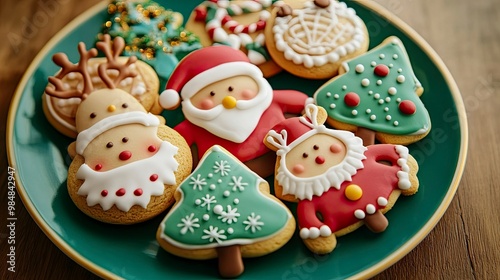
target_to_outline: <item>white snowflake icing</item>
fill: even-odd
[[[244,191],[245,186],[247,186],[248,184],[249,183],[242,182],[242,176],[238,177],[232,176],[232,182],[229,183],[230,186],[232,186],[232,191],[237,191],[235,190]]]
[[[210,242],[213,242],[214,240],[218,243],[219,243],[223,242],[221,240],[227,239],[227,236],[223,234],[226,232],[223,229],[219,230],[218,227],[210,226],[209,225],[209,230],[205,229],[202,231],[206,234],[201,237],[203,239],[209,239]]]
[[[194,218],[194,213],[190,213],[192,214],[186,216],[186,217],[181,219],[181,223],[177,224],[178,227],[182,227],[180,231],[181,234],[185,234],[188,230],[192,233],[194,233],[194,228],[197,228],[201,226],[198,224],[199,220],[198,218]]]
[[[218,218],[222,220],[222,222],[229,224],[236,223],[238,218],[239,216],[240,218],[240,213],[237,212],[238,209],[237,208],[233,208],[229,205],[227,205],[227,211],[221,211],[220,215]]]
[[[215,162],[215,164],[213,167],[215,173],[220,173],[221,176],[227,176],[231,170],[230,167],[230,165],[224,160],[220,160],[222,161]]]
[[[201,175],[199,174],[197,174],[196,179],[194,176],[189,179],[192,181],[188,183],[191,185],[193,185],[193,190],[195,189],[202,190],[203,186],[205,186],[207,183],[205,178],[201,178]]]
[[[211,196],[208,194],[206,194],[205,197],[202,197],[200,203],[201,203],[200,206],[203,207],[207,207],[207,210],[211,210],[210,209],[211,204],[213,204],[217,202],[217,199],[216,201],[215,196]]]
[[[261,230],[261,226],[265,225],[264,224],[262,221],[258,221],[262,218],[261,217],[260,215],[254,215],[256,214],[252,212],[250,216],[247,217],[247,220],[243,221],[243,225],[244,223],[246,225],[245,230],[249,230],[249,229],[253,232],[251,233],[255,233],[256,230]]]

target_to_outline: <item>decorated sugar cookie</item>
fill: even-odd
[[[323,125],[325,114],[324,109],[310,104],[306,109],[306,116],[288,119],[273,128],[265,140],[267,146],[276,151],[278,158],[275,173],[275,194],[279,198],[291,201],[298,201],[297,216],[301,237],[308,248],[314,253],[323,254],[331,252],[337,245],[336,236],[344,235],[365,224],[374,232],[383,232],[388,225],[388,220],[383,214],[391,209],[400,195],[412,195],[418,191],[418,179],[416,175],[419,166],[406,147],[400,145],[380,144],[364,147],[360,138],[347,131],[329,129]]]
[[[423,92],[423,87],[415,76],[406,52],[402,43],[397,37],[388,37],[382,44],[366,53],[343,64],[343,74],[330,80],[317,90],[314,95],[315,103],[328,111],[328,123],[338,129],[350,130],[363,139],[365,145],[373,144],[376,137],[381,143],[401,144],[405,145],[418,141],[427,135],[431,128],[430,118],[428,112],[419,97]]]
[[[242,258],[262,256],[278,250],[291,238],[295,230],[295,220],[284,204],[270,194],[268,183],[240,162],[220,146],[213,146],[206,153],[193,173],[181,183],[175,195],[176,203],[159,226],[157,233],[157,239],[161,247],[173,254],[181,257],[198,260],[218,258],[220,275],[224,277],[235,277],[243,273],[244,268]]]
[[[249,61],[259,67],[266,78],[278,73],[282,70],[270,57],[265,44],[264,30],[270,15],[270,9],[283,1],[271,0],[252,0],[248,1],[236,0],[215,0],[213,1],[205,1],[195,8],[186,24],[186,29],[196,34],[204,46],[219,45],[227,45],[243,51],[247,54]]]
[[[124,37],[126,45],[124,54],[128,56],[133,55],[152,66],[159,76],[163,79],[167,80],[174,68],[181,59],[190,52],[201,47],[198,37],[187,31],[182,27],[183,19],[181,14],[165,8],[156,2],[148,0],[122,0],[118,1],[112,1],[108,6],[108,10],[109,20],[105,22],[102,33],[109,34],[113,37]]]
[[[344,3],[333,0],[287,0],[287,4],[274,9],[265,31],[266,37],[266,45],[271,56],[279,66],[291,73],[298,76],[311,79],[325,79],[337,75],[339,68],[343,62],[364,53],[368,48],[368,34],[364,22],[357,16],[355,11]]]
[[[109,88],[92,91],[87,91],[92,84],[89,76],[83,71],[84,89],[59,89],[62,82],[61,78],[51,77],[49,81],[57,86],[45,89],[47,93],[62,99],[69,98],[80,98],[81,102],[75,116],[75,126],[78,133],[76,140],[68,149],[73,159],[68,171],[67,183],[69,195],[79,209],[88,215],[100,221],[116,224],[131,224],[150,219],[167,209],[174,201],[173,195],[176,187],[190,172],[192,163],[189,147],[182,137],[172,129],[164,125],[164,119],[147,112],[141,104],[130,94],[115,86],[133,74],[127,63],[123,64],[116,63],[112,67],[118,72],[116,76],[111,77],[104,67],[100,67],[99,75]],[[72,64],[61,56],[64,66],[62,72],[65,76],[78,71],[82,64]],[[83,57],[89,54],[81,49]]]
[[[125,47],[124,42],[122,38],[117,38],[111,42],[110,36],[103,36],[102,40],[96,44],[97,48],[104,53],[105,57],[97,57],[97,50],[93,48],[87,51],[83,42],[78,47],[79,52],[82,56],[80,61],[72,68],[79,71],[71,71],[66,67],[71,65],[65,53],[59,53],[54,55],[53,59],[56,64],[62,68],[55,76],[59,81],[56,88],[51,84],[46,88],[50,91],[72,90],[76,92],[84,91],[88,93],[99,89],[106,88],[108,82],[101,79],[99,74],[100,68],[105,68],[110,79],[117,79],[118,72],[113,65],[126,65],[130,70],[134,74],[127,77],[115,86],[129,93],[139,101],[147,111],[157,115],[163,110],[158,102],[159,79],[155,72],[150,66],[134,57],[124,57],[120,55]],[[50,94],[44,93],[42,97],[44,114],[52,126],[65,135],[72,138],[76,138],[75,117],[76,111],[81,101],[80,97],[63,98],[59,98]],[[88,78],[86,81],[84,75]]]
[[[197,152],[193,152],[195,162],[211,147],[216,144],[222,146],[257,173],[263,177],[270,175],[274,168],[274,157],[261,141],[271,128],[285,118],[285,114],[300,114],[307,102],[313,102],[306,94],[292,90],[274,90],[265,78],[259,68],[250,62],[245,54],[228,46],[211,46],[193,52],[184,58],[176,68],[166,85],[166,89],[160,96],[160,104],[167,109],[175,108],[182,98],[182,111],[186,119],[174,127]]]

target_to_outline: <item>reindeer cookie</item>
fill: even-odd
[[[190,148],[182,137],[174,130],[164,125],[164,119],[146,111],[142,105],[130,94],[115,86],[132,74],[128,63],[109,66],[118,71],[116,77],[110,77],[105,67],[100,67],[99,75],[109,88],[90,91],[91,84],[90,75],[84,75],[84,87],[80,91],[76,89],[61,89],[61,78],[50,77],[50,82],[55,85],[46,89],[47,94],[63,99],[76,98],[82,99],[75,115],[75,127],[78,134],[75,141],[69,146],[68,150],[73,159],[68,171],[67,183],[69,195],[79,209],[88,215],[102,222],[117,224],[133,224],[152,218],[167,209],[175,201],[173,196],[176,186],[191,172],[192,162]],[[78,65],[66,64],[62,73],[66,75],[80,70]],[[80,48],[83,57],[89,54]]]
[[[391,209],[400,195],[412,195],[418,191],[418,164],[405,147],[400,145],[382,144],[363,146],[361,139],[350,132],[325,128],[323,124],[326,118],[324,109],[311,104],[306,107],[306,116],[287,119],[273,128],[265,139],[266,145],[277,152],[278,157],[275,173],[275,193],[278,198],[291,201],[298,201],[297,214],[300,235],[308,249],[315,253],[321,254],[330,253],[337,245],[336,237],[352,232],[365,223],[372,232],[383,232],[388,225],[388,220],[383,214]]]
[[[98,51],[93,48],[87,51],[83,42],[77,46],[81,59],[76,65],[72,64],[64,53],[54,54],[53,61],[62,68],[55,76],[56,82],[47,86],[48,91],[60,90],[89,93],[96,90],[108,87],[109,82],[101,79],[98,71],[106,71],[109,79],[116,79],[118,74],[115,65],[125,65],[132,74],[118,82],[117,87],[129,93],[138,100],[147,111],[158,115],[162,110],[158,102],[159,79],[152,67],[134,57],[119,57],[125,46],[123,38],[117,37],[111,42],[110,35],[104,35],[102,41],[96,44],[97,48],[104,53],[106,57],[97,57]],[[77,134],[75,126],[75,115],[81,100],[78,96],[65,99],[56,97],[45,91],[42,97],[44,114],[52,126],[68,137],[75,138]]]

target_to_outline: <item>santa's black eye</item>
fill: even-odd
[[[313,148],[314,150],[318,150],[319,148],[319,146],[318,145],[314,145]]]
[[[229,90],[230,92],[234,90],[235,89],[231,86],[229,86],[228,88],[228,92]]]
[[[106,145],[107,148],[109,148],[113,147],[113,143],[112,142],[108,142]]]
[[[128,108],[128,104],[127,103],[123,103],[122,106],[122,108]]]
[[[96,114],[95,113],[91,113],[90,115],[90,119],[91,117],[92,119],[96,117]]]
[[[213,91],[211,91],[210,94],[210,96],[215,96],[215,92]]]
[[[129,142],[127,141],[129,140],[128,137],[123,137],[122,140],[123,143]]]
[[[303,155],[303,158],[307,158],[308,156],[308,154],[307,153],[303,153],[302,157]]]

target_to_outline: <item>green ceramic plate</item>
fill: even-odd
[[[47,82],[47,77],[58,70],[51,59],[53,53],[65,51],[73,61],[77,59],[76,46],[79,40],[91,45],[106,18],[105,2],[83,14],[53,38],[35,59],[22,80],[14,97],[9,116],[7,139],[10,164],[17,170],[18,191],[28,211],[51,240],[70,257],[91,271],[103,277],[121,277],[131,279],[218,277],[215,261],[195,261],[182,259],[168,254],[160,248],[155,240],[155,232],[163,216],[136,226],[116,226],[99,223],[82,214],[73,204],[68,195],[66,187],[66,175],[69,162],[66,149],[71,140],[60,135],[47,122],[42,111],[41,95]],[[464,107],[456,84],[441,60],[423,39],[395,16],[369,1],[348,3],[367,24],[370,34],[370,46],[375,46],[388,36],[395,35],[401,38],[407,49],[416,74],[425,89],[422,99],[430,113],[433,127],[431,133],[420,142],[409,147],[412,155],[419,161],[420,190],[414,197],[402,197],[387,215],[390,225],[386,232],[376,235],[363,227],[353,233],[338,239],[338,247],[328,256],[315,256],[306,249],[297,235],[279,251],[264,257],[245,260],[246,269],[241,278],[265,278],[284,279],[368,277],[380,272],[400,259],[418,244],[437,223],[450,203],[457,189],[465,162],[467,147],[467,127]],[[304,91],[310,95],[321,85],[323,81],[306,81],[283,73],[269,80],[274,88],[292,88]],[[166,0],[161,4],[181,12],[187,16],[199,1],[180,1]],[[169,125],[173,125],[181,118],[176,111],[168,113]]]

